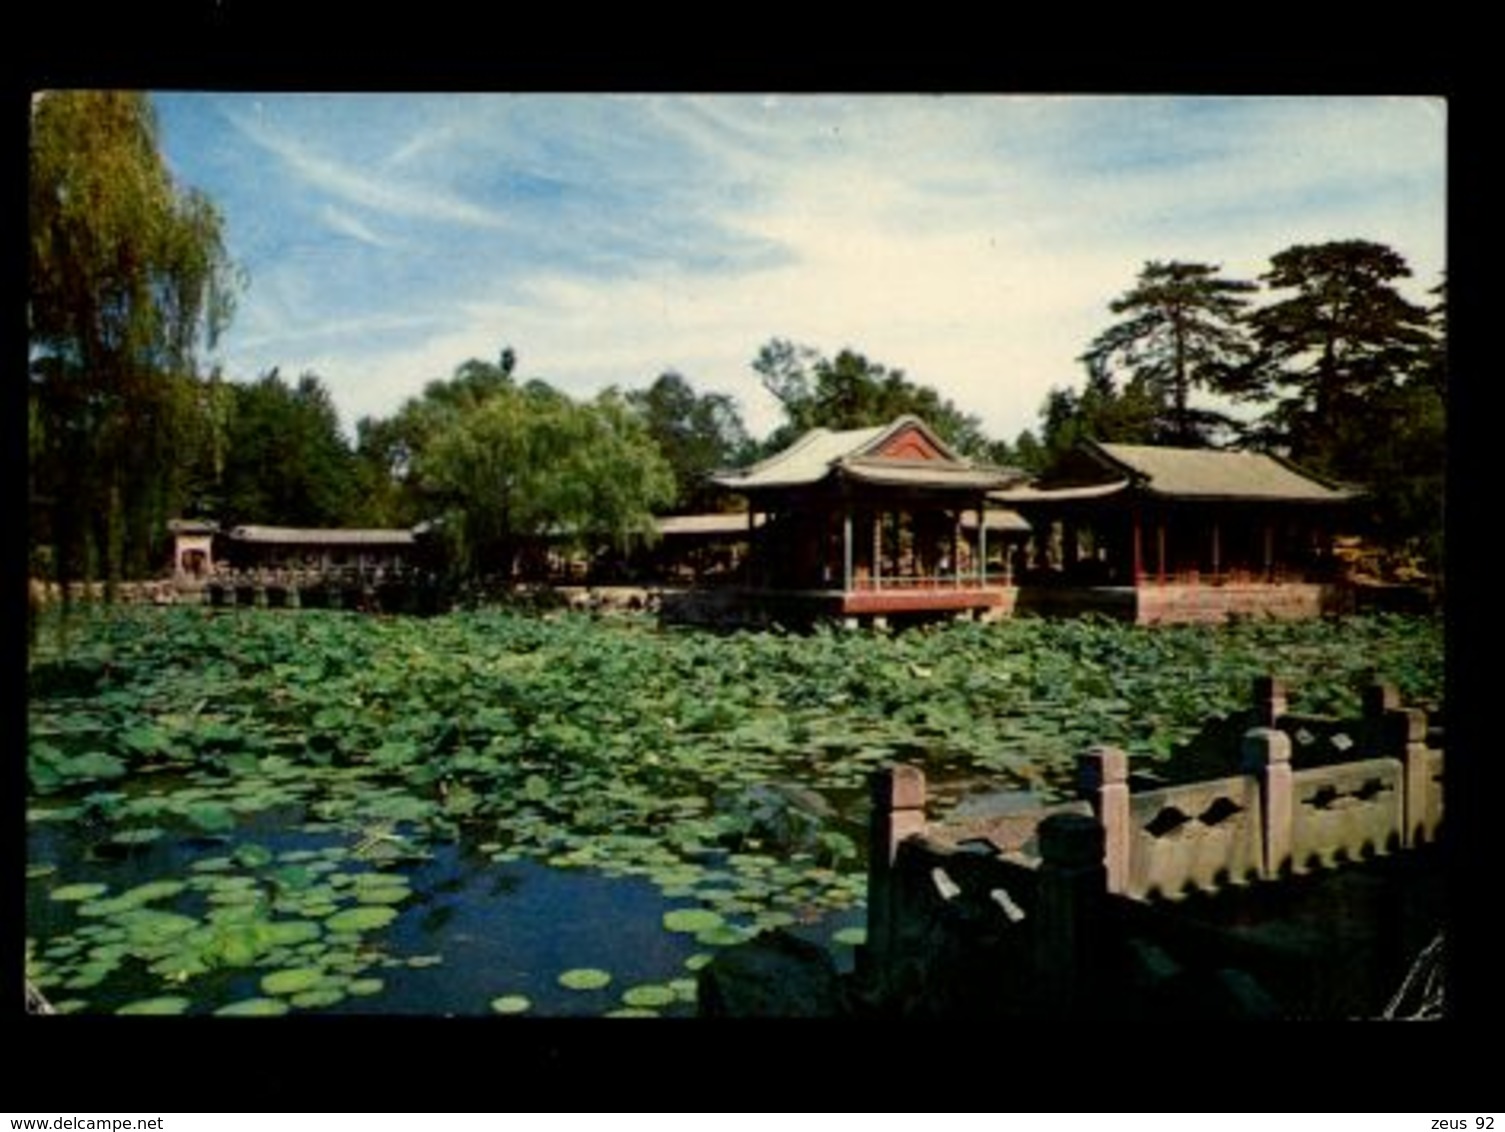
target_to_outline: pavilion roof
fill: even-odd
[[[1127,475],[1150,493],[1166,497],[1208,499],[1337,502],[1353,498],[1356,493],[1325,482],[1273,456],[1263,453],[1087,442],[1111,469]]]
[[[1015,505],[1079,501],[1106,497],[1133,489],[1147,496],[1178,500],[1338,503],[1354,499],[1358,493],[1313,476],[1270,454],[1251,452],[1105,443],[1085,440],[1066,461],[1071,479],[1061,486],[1025,485],[991,493],[998,502]]]
[[[721,486],[742,492],[810,486],[835,477],[882,486],[987,490],[1004,486],[1019,478],[1019,472],[977,463],[959,456],[918,417],[905,415],[886,425],[847,430],[810,429],[785,449],[748,467],[716,473],[710,479]],[[914,430],[931,452],[927,459],[882,454],[888,444],[908,430]]]

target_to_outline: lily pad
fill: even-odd
[[[660,1016],[658,1011],[651,1009],[639,1007],[624,1007],[606,1013],[604,1017],[611,1018],[656,1018]]]
[[[861,926],[854,926],[839,930],[832,935],[832,942],[847,946],[859,946],[865,944],[867,935],[866,929]]]
[[[669,931],[695,934],[708,931],[722,926],[725,922],[723,916],[712,910],[696,908],[672,910],[663,914],[663,926]]]
[[[50,875],[56,871],[57,867],[55,864],[45,863],[40,863],[36,864],[28,864],[26,871],[26,880],[36,879]]]
[[[151,843],[162,837],[164,831],[155,827],[141,827],[117,832],[110,839],[113,844],[133,847]]]
[[[492,1010],[496,1013],[504,1015],[512,1015],[524,1013],[531,1009],[532,1004],[530,999],[522,995],[515,994],[501,996],[492,1000],[490,1004]]]
[[[385,905],[363,905],[335,913],[325,920],[325,927],[332,932],[357,932],[381,928],[391,923],[397,916],[397,911]]]
[[[141,905],[176,896],[185,890],[187,886],[185,882],[163,879],[136,886],[120,894],[117,899],[135,905]]]
[[[730,946],[742,943],[748,938],[748,934],[745,930],[737,928],[731,925],[723,924],[695,934],[696,943],[707,946]]]
[[[363,997],[377,994],[384,988],[385,984],[383,979],[376,977],[353,978],[344,988],[349,995]]]
[[[689,956],[684,960],[683,966],[690,971],[698,971],[705,967],[713,960],[714,956],[708,953],[697,953]]]
[[[79,902],[90,901],[108,890],[108,885],[99,883],[79,883],[63,886],[53,890],[49,895],[51,900],[65,902]]]
[[[622,994],[622,1001],[626,1006],[650,1008],[666,1006],[676,1001],[677,997],[675,990],[668,986],[652,984],[631,987]]]
[[[272,862],[274,856],[270,850],[256,843],[246,843],[237,848],[232,856],[235,862],[245,868],[260,868]]]
[[[192,1003],[190,999],[178,996],[163,996],[133,1002],[121,1007],[115,1013],[119,1015],[178,1015],[184,1013]]]
[[[303,1009],[318,1009],[334,1005],[343,1000],[345,996],[343,990],[331,987],[318,987],[293,995],[290,1000],[291,1005]]]
[[[289,1004],[277,998],[256,997],[235,1002],[218,1009],[213,1013],[217,1016],[278,1016],[287,1014],[290,1009]]]
[[[558,978],[559,984],[567,989],[578,990],[589,990],[602,988],[609,984],[612,978],[609,972],[595,968],[577,968],[563,972]]]
[[[316,939],[321,935],[321,927],[316,923],[305,920],[274,921],[265,925],[262,932],[263,937],[269,945],[290,947]]]
[[[268,995],[291,995],[303,992],[316,986],[325,976],[324,969],[315,967],[300,967],[275,971],[263,977],[260,983],[262,991]]]

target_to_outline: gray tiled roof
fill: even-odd
[[[834,431],[823,428],[810,429],[787,448],[746,468],[720,473],[712,477],[719,485],[736,488],[780,487],[812,484],[824,479],[841,458],[869,447],[892,426],[877,426],[860,429]]]
[[[1271,456],[1261,453],[1192,449],[1138,445],[1098,443],[1093,446],[1107,457],[1107,463],[1117,466],[1139,480],[1144,490],[1156,495],[1179,498],[1284,500],[1289,501],[1336,502],[1352,498],[1355,493],[1326,484]]]
[[[406,529],[324,529],[279,527],[255,525],[241,525],[230,531],[230,537],[237,542],[280,545],[319,546],[381,546],[410,545],[415,542],[414,531]]]
[[[862,482],[892,486],[986,489],[1004,486],[1019,477],[1012,470],[977,464],[956,456],[924,422],[913,416],[903,416],[883,426],[837,431],[820,428],[809,430],[786,449],[746,468],[722,472],[711,477],[714,483],[740,491],[813,485],[836,473]],[[876,456],[886,440],[910,427],[919,427],[943,456],[938,460],[917,460]]]

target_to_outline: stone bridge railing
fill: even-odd
[[[1126,921],[1122,904],[1172,906],[1193,894],[1211,894],[1301,876],[1433,842],[1442,825],[1443,753],[1425,712],[1402,706],[1392,686],[1368,688],[1362,718],[1348,721],[1287,713],[1283,686],[1267,677],[1256,682],[1253,726],[1244,731],[1229,775],[1141,789],[1124,751],[1095,747],[1079,758],[1079,799],[1055,806],[1003,815],[930,821],[926,813],[926,785],[922,771],[902,764],[875,775],[869,865],[868,940],[863,962],[878,983],[931,995],[958,981],[930,968],[957,960],[957,935],[985,945],[960,949],[1013,967],[1007,977],[984,980],[994,993],[1068,1010],[1083,997],[1100,965],[1091,953],[1103,943],[1102,923]]]

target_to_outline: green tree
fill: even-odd
[[[536,380],[521,387],[508,383],[447,421],[425,439],[413,469],[416,479],[434,506],[442,510],[443,523],[462,571],[474,574],[496,571],[510,578],[525,545],[546,536],[586,547],[608,542],[623,546],[636,537],[652,537],[654,510],[673,500],[674,476],[638,416],[615,391],[607,391],[591,403],[579,403]]]
[[[341,526],[350,521],[357,504],[358,480],[354,457],[341,431],[337,412],[326,388],[316,375],[304,374],[291,386],[274,370],[252,383],[235,385],[227,432],[226,456],[219,482],[219,517],[225,526],[248,523],[312,527]]]
[[[640,417],[650,438],[655,442],[671,468],[675,482],[674,508],[685,513],[708,510],[726,496],[708,485],[705,478],[711,471],[732,465],[748,449],[748,436],[734,400],[723,394],[697,395],[690,383],[678,373],[665,372],[647,389],[627,392],[625,401]]]
[[[1082,359],[1090,368],[1116,372],[1141,385],[1161,407],[1152,431],[1157,442],[1188,446],[1208,445],[1214,432],[1230,423],[1225,415],[1209,409],[1193,409],[1189,404],[1190,391],[1198,387],[1219,393],[1239,390],[1239,377],[1252,352],[1241,319],[1246,294],[1257,289],[1253,282],[1220,278],[1218,266],[1196,263],[1151,261],[1146,263],[1132,289],[1109,304],[1112,314],[1128,316],[1099,333]]]
[[[1262,280],[1272,290],[1295,292],[1255,310],[1248,318],[1260,353],[1252,369],[1251,396],[1275,404],[1264,420],[1263,438],[1289,446],[1292,457],[1321,472],[1362,482],[1369,478],[1367,451],[1377,432],[1388,424],[1374,413],[1382,397],[1421,370],[1435,342],[1427,310],[1403,298],[1394,282],[1412,274],[1404,258],[1389,247],[1363,240],[1345,240],[1316,245],[1297,245],[1276,254]]]
[[[1144,375],[1135,375],[1121,391],[1106,368],[1093,361],[1088,363],[1088,379],[1080,394],[1066,387],[1052,387],[1041,409],[1043,443],[1039,461],[1047,467],[1085,439],[1114,443],[1147,444],[1158,442],[1163,402],[1150,388],[1149,381]]]
[[[950,445],[964,455],[984,456],[989,442],[977,417],[961,410],[932,387],[911,382],[901,370],[888,368],[850,350],[844,350],[831,360],[811,348],[775,338],[761,348],[752,365],[764,386],[781,404],[786,420],[763,444],[765,453],[780,450],[810,428],[852,429],[885,424],[904,414],[920,416]]]
[[[496,363],[471,358],[457,367],[449,379],[429,380],[420,395],[408,398],[393,417],[363,417],[356,424],[356,457],[363,521],[376,526],[412,526],[433,510],[415,470],[428,443],[497,393],[515,388],[516,353],[509,347],[502,350]]]
[[[227,325],[241,278],[224,252],[221,214],[203,193],[177,185],[160,156],[155,114],[142,92],[48,91],[33,98],[28,205],[30,382],[34,490],[52,504],[32,534],[52,541],[61,578],[104,574],[111,584],[125,574],[144,574],[155,562],[166,518],[181,506],[197,434],[204,426],[197,356]]]

